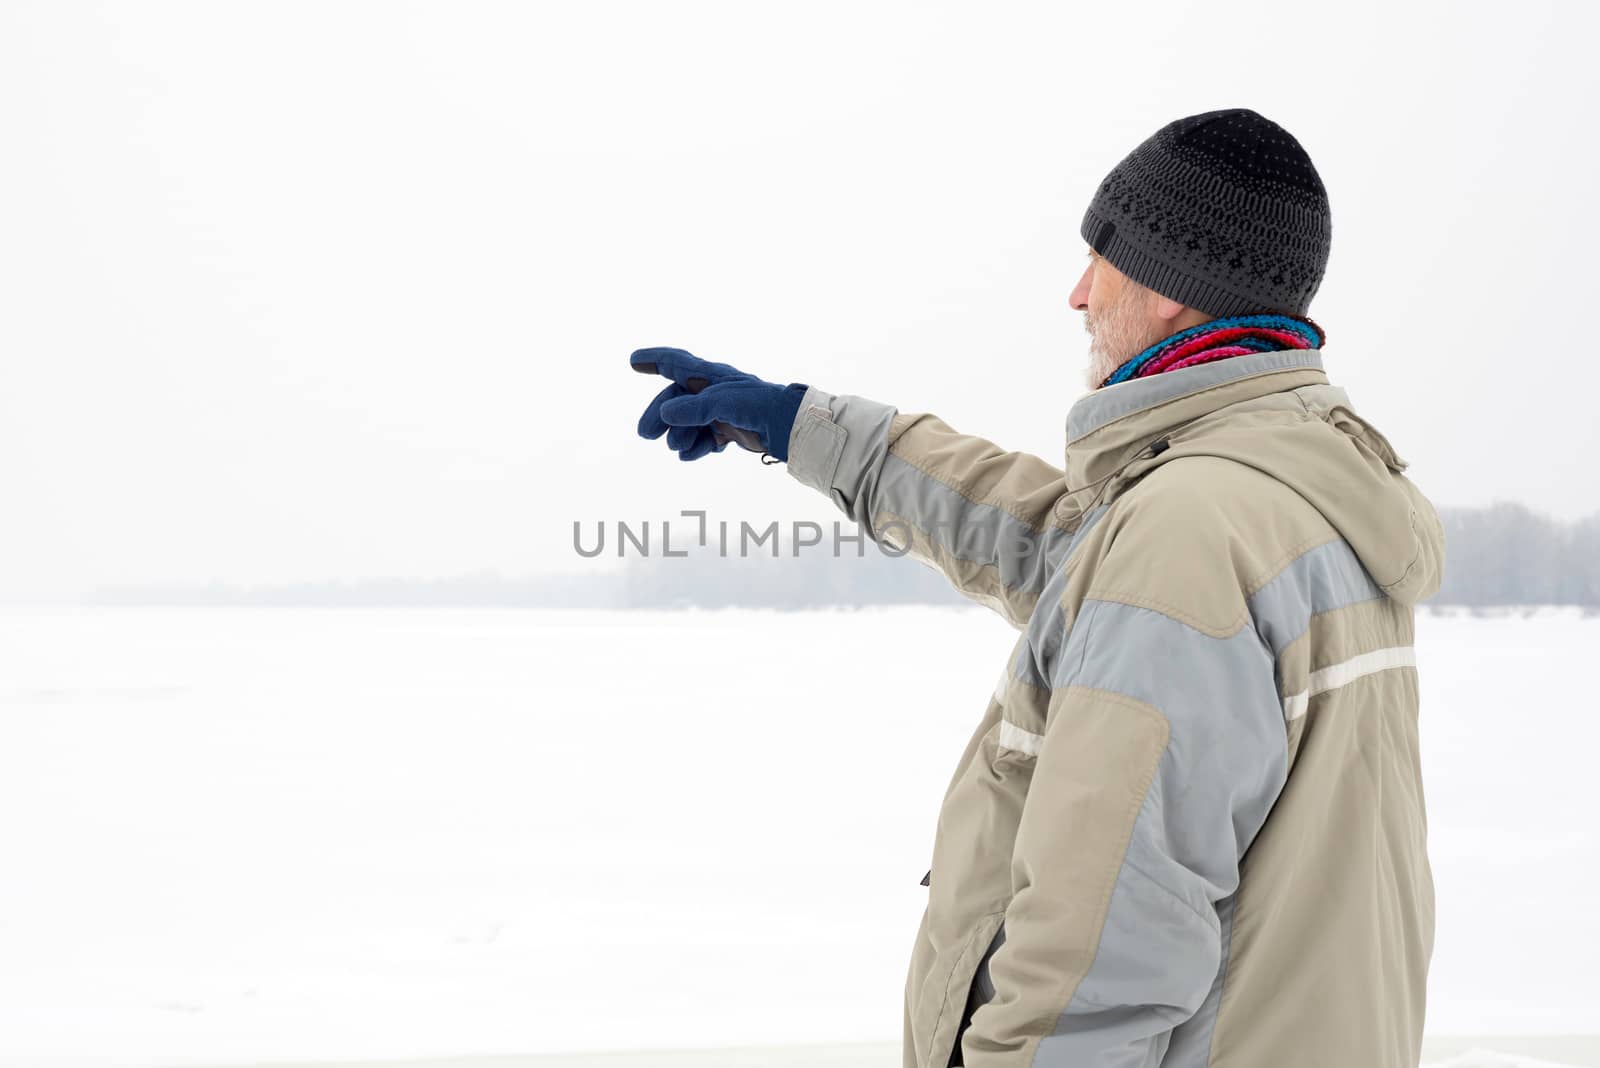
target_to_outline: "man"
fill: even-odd
[[[1435,509],[1402,473],[1407,464],[1323,372],[1323,330],[1305,315],[1327,265],[1331,223],[1325,188],[1297,140],[1251,109],[1226,109],[1177,119],[1135,148],[1099,185],[1081,224],[1091,259],[1071,298],[1092,337],[1089,392],[1069,407],[1064,469],[953,430],[936,417],[799,384],[777,385],[672,348],[635,351],[633,366],[674,379],[647,408],[638,429],[694,460],[735,440],[776,456],[799,481],[826,494],[879,543],[907,548],[1022,630],[944,796],[906,988],[903,1055],[906,1068],[1416,1066],[1435,916],[1419,764],[1413,606],[1439,589],[1443,538]]]

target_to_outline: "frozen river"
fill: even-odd
[[[897,1042],[904,969],[926,891],[922,886],[940,797],[1015,634],[980,608],[797,612],[105,608],[0,611],[0,1064],[156,1065],[713,1046]],[[1527,618],[1418,617],[1431,854],[1438,888],[1438,929],[1429,1003],[1430,1034],[1599,1033],[1600,706],[1585,676],[1600,656],[1600,620],[1548,609]]]

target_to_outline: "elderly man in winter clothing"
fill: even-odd
[[[879,544],[910,551],[1021,631],[952,776],[937,820],[925,908],[905,981],[905,1068],[1354,1068],[1417,1065],[1435,917],[1419,757],[1414,605],[1438,590],[1444,558],[1440,521],[1386,437],[1361,417],[1323,369],[1324,331],[1305,314],[1325,272],[1331,236],[1327,193],[1307,154],[1288,132],[1250,109],[1225,109],[1174,120],[1125,156],[1097,188],[1080,226],[1091,259],[1071,298],[1092,337],[1089,391],[1068,409],[1064,467],[956,431],[936,417],[798,383],[779,385],[669,347],[635,351],[633,367],[672,379],[645,411],[638,430],[694,460],[734,442],[785,461],[796,480],[828,496]]]

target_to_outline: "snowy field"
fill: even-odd
[[[836,1043],[834,1052],[729,1053],[725,1064],[897,1068],[901,993],[939,801],[972,725],[981,714],[1015,632],[981,609],[896,608],[855,612],[546,612],[503,610],[221,609],[0,610],[0,1064],[161,1066]],[[1440,918],[1429,1005],[1430,1059],[1457,1067],[1595,1063],[1592,1043],[1528,1040],[1530,1060],[1464,1051],[1516,1046],[1449,1035],[1600,1035],[1600,912],[1594,905],[1600,868],[1600,708],[1586,673],[1600,655],[1600,619],[1549,609],[1525,618],[1418,617],[1430,830]],[[707,1054],[488,1060],[481,1065],[633,1067],[724,1064]]]

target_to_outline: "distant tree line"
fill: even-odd
[[[491,572],[430,580],[380,579],[247,587],[221,583],[183,588],[121,587],[99,591],[91,600],[105,604],[234,605],[477,606],[564,608],[665,608],[754,606],[792,609],[901,604],[965,604],[965,599],[951,590],[941,575],[911,559],[890,557],[869,544],[859,557],[852,550],[837,558],[815,547],[796,554],[784,543],[775,557],[770,550],[744,557],[693,548],[683,557],[636,557],[615,570],[511,579]]]
[[[1439,509],[1446,542],[1446,557],[1441,590],[1430,603],[1472,606],[1533,604],[1600,606],[1600,513],[1568,523],[1541,516],[1520,503],[1499,502],[1482,509]]]
[[[560,608],[713,608],[743,606],[788,609],[906,604],[966,605],[937,572],[907,557],[891,557],[869,543],[859,552],[848,545],[839,556],[818,546],[797,553],[784,542],[747,555],[695,548],[683,556],[639,556],[612,570],[513,579],[490,572],[432,580],[380,579],[249,588],[218,584],[180,589],[120,588],[101,591],[92,599],[99,603],[216,605],[489,606]],[[1447,545],[1442,588],[1429,604],[1477,607],[1504,605],[1577,605],[1600,608],[1600,513],[1571,523],[1545,517],[1518,503],[1502,502],[1483,508],[1439,509]]]

